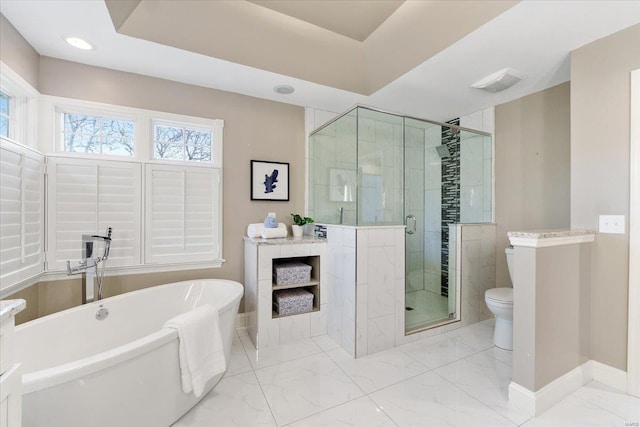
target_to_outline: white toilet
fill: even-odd
[[[489,309],[496,317],[494,336],[494,344],[498,347],[507,350],[513,350],[513,288],[504,287],[488,289],[485,293],[485,301]],[[513,248],[509,247],[505,249],[508,269],[512,284],[515,286],[513,278]]]

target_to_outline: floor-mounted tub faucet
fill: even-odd
[[[94,288],[94,279],[97,278],[98,286],[98,300],[102,299],[102,285],[105,267],[109,255],[111,239],[112,228],[108,227],[106,236],[94,235],[82,235],[82,255],[83,259],[74,267],[71,266],[71,261],[67,260],[67,274],[71,275],[83,273],[83,296],[82,298],[83,304],[95,301]],[[104,248],[102,256],[94,256],[94,243],[97,241],[104,241]],[[98,264],[102,261],[102,266],[100,275],[98,275]]]

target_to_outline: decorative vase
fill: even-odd
[[[298,226],[300,225],[293,224],[292,227],[292,231],[293,237],[301,237],[303,234],[303,226]]]

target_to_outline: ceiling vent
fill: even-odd
[[[488,91],[494,93],[504,90],[512,86],[521,80],[525,76],[515,70],[510,68],[505,68],[490,75],[474,83],[471,87]]]

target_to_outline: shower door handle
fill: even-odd
[[[415,234],[417,227],[417,221],[415,216],[413,215],[408,215],[406,218],[406,223],[405,221],[406,229],[406,233],[409,234]],[[410,224],[411,221],[411,226]]]

